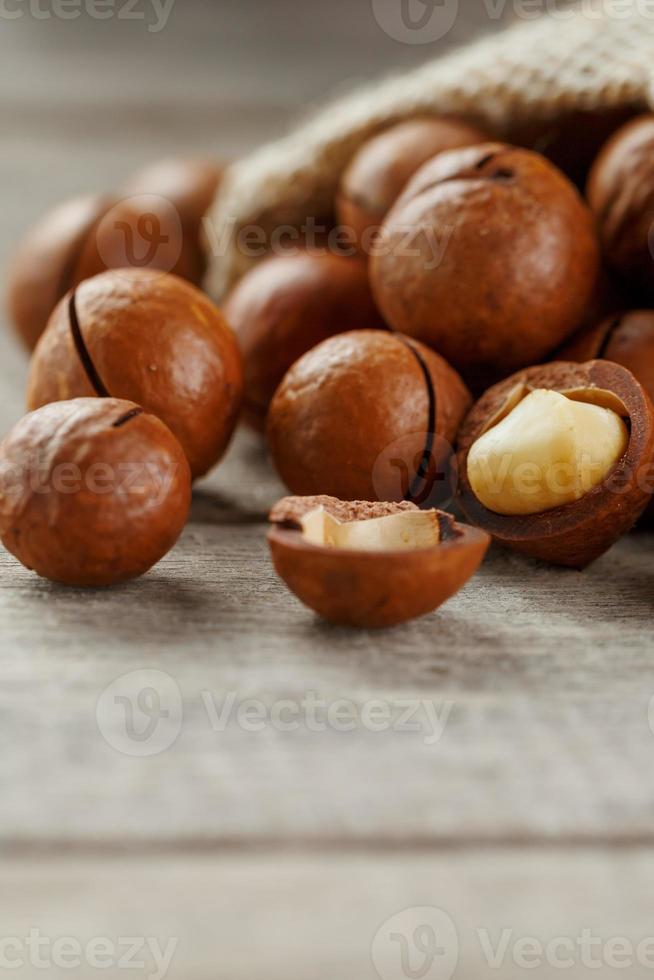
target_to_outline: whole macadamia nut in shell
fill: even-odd
[[[440,117],[417,117],[397,123],[365,142],[353,158],[343,174],[337,196],[337,218],[340,225],[353,229],[360,247],[366,252],[365,232],[379,226],[410,178],[427,160],[441,152],[488,141],[488,136],[482,130],[456,118]]]
[[[270,401],[285,373],[300,356],[330,336],[358,328],[382,328],[384,324],[371,295],[366,264],[358,259],[326,253],[315,255],[300,251],[297,255],[272,257],[258,264],[242,278],[229,295],[224,305],[225,316],[236,334],[244,359],[244,416],[256,429],[263,429]]]
[[[21,241],[12,260],[8,277],[7,301],[10,318],[22,340],[29,349],[33,349],[46,326],[49,316],[59,300],[77,281],[77,264],[86,241],[97,223],[112,205],[114,201],[106,196],[90,194],[72,198],[50,211],[30,229]]]
[[[597,218],[603,249],[607,261],[631,283],[643,289],[650,298],[654,296],[654,114],[638,117],[621,128],[611,137],[599,154],[590,172],[587,187],[587,197],[591,208]]]
[[[435,483],[444,479],[457,429],[470,403],[470,394],[460,378],[441,357],[413,340],[383,331],[360,330],[334,336],[306,353],[288,371],[273,398],[268,417],[267,432],[273,461],[282,479],[293,493],[301,495],[326,494],[345,500],[396,501],[409,498],[423,504],[429,499]]]
[[[131,402],[114,399],[83,398],[50,404],[24,417],[0,444],[0,536],[5,547],[26,567],[53,581],[76,586],[107,586],[143,574],[169,551],[184,527],[190,504],[190,470],[181,446],[164,424]]]
[[[371,266],[371,283],[381,312],[392,327],[426,343],[441,354],[477,389],[526,365],[541,361],[579,326],[595,286],[599,268],[599,249],[592,216],[569,180],[539,154],[501,144],[489,144],[440,154],[418,171],[388,215]]]
[[[124,194],[128,196],[153,194],[161,196],[170,202],[177,210],[184,228],[199,230],[202,219],[208,211],[213,201],[225,169],[224,165],[216,161],[199,158],[165,158],[146,165],[131,177],[122,188]]]
[[[650,398],[654,403],[654,310],[634,310],[610,316],[602,321],[590,326],[575,336],[560,352],[559,359],[580,362],[596,359],[605,359],[621,365],[629,370],[645,389]]]
[[[160,418],[174,432],[185,450],[194,478],[203,475],[220,459],[233,433],[240,407],[242,388],[242,365],[236,339],[217,307],[199,290],[175,276],[144,270],[111,270],[84,282],[59,303],[33,355],[28,381],[28,407],[33,409],[53,401],[93,395],[119,397],[133,401]]]
[[[109,269],[123,267],[154,268],[172,272],[199,285],[207,264],[201,223],[213,200],[224,169],[221,164],[209,161],[172,158],[155,162],[135,174],[125,186],[121,198],[100,194],[80,195],[64,202],[47,213],[24,236],[12,261],[8,281],[7,301],[11,320],[28,349],[34,348],[57,302],[81,281]]]

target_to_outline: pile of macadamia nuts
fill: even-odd
[[[146,170],[125,185],[126,198],[83,196],[58,208],[24,239],[12,268],[8,298],[12,320],[32,353],[25,417],[3,442],[0,454],[0,536],[11,553],[43,576],[74,585],[107,585],[145,572],[173,545],[187,517],[192,480],[207,473],[223,456],[239,417],[265,437],[273,464],[292,495],[272,508],[269,541],[275,569],[302,602],[333,622],[369,628],[392,625],[434,610],[478,569],[491,540],[540,560],[580,569],[601,555],[643,515],[654,493],[654,150],[654,114],[622,121],[596,155],[581,187],[575,127],[570,127],[561,158],[571,161],[569,175],[536,150],[503,142],[473,120],[423,116],[390,125],[363,144],[343,172],[334,204],[334,226],[347,233],[315,247],[280,248],[256,264],[232,289],[220,310],[198,289],[205,263],[200,226],[221,178],[222,167],[202,161],[167,161]],[[137,233],[153,250],[136,263],[129,243]],[[466,526],[444,510],[451,504],[469,519]]]

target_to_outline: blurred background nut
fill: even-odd
[[[587,199],[597,219],[606,260],[633,285],[642,289],[648,298],[654,298],[654,114],[639,117],[626,124],[614,134],[600,152],[590,172],[587,188]]]
[[[628,368],[654,401],[654,310],[633,310],[627,312],[611,316],[598,323],[593,324],[577,335],[560,352],[560,359],[581,362],[599,358],[609,360]]]
[[[636,105],[607,105],[591,109],[559,110],[554,118],[534,119],[529,116],[510,128],[508,142],[535,150],[546,157],[569,177],[580,189],[584,190],[590,168],[603,145],[614,132],[640,111]]]
[[[155,162],[145,167],[128,180],[122,190],[124,197],[101,219],[94,236],[89,236],[78,267],[78,281],[108,269],[126,267],[147,267],[172,272],[197,285],[201,283],[206,266],[206,255],[202,240],[202,220],[215,196],[224,168],[221,164],[207,160],[170,158]]]
[[[184,527],[190,503],[190,472],[183,450],[166,425],[131,402],[114,399],[83,398],[49,405],[22,418],[0,445],[0,536],[5,547],[26,567],[53,581],[76,586],[107,586],[143,574],[170,550]]]
[[[371,283],[381,312],[392,327],[426,343],[444,356],[476,390],[522,366],[541,361],[579,326],[595,288],[599,267],[599,249],[592,216],[571,182],[550,163],[537,153],[501,144],[488,144],[440,154],[418,171],[388,215],[381,232],[380,246],[371,259]]]
[[[201,222],[214,197],[224,169],[221,164],[205,160],[171,159],[156,162],[142,169],[126,183],[121,200],[110,195],[90,194],[73,198],[56,207],[27,232],[16,252],[9,275],[7,298],[10,318],[28,349],[34,348],[54,307],[64,294],[83,280],[108,269],[127,267],[146,267],[171,271],[199,285],[206,266],[206,254],[201,242]]]
[[[199,241],[202,220],[210,208],[225,170],[225,165],[220,162],[201,158],[166,158],[147,165],[131,177],[122,188],[122,193],[127,197],[153,194],[166,199],[178,212],[185,233],[190,232]]]
[[[342,176],[337,196],[337,224],[353,229],[360,247],[367,253],[370,242],[365,242],[365,233],[380,225],[409,179],[430,158],[443,151],[487,141],[489,134],[459,119],[444,117],[416,117],[396,124],[367,141],[355,155]]]
[[[185,235],[178,211],[168,200],[158,195],[147,194],[120,200],[111,206],[86,238],[77,262],[73,285],[109,269],[140,268],[170,272],[199,285],[204,265],[198,242]]]
[[[109,396],[130,399],[163,420],[175,434],[185,450],[195,479],[205,473],[220,459],[232,435],[240,408],[242,389],[242,366],[236,339],[218,309],[199,289],[175,276],[144,270],[111,270],[82,283],[59,302],[34,353],[29,371],[27,400],[30,410],[50,402],[84,396]]]
[[[383,331],[359,330],[329,338],[300,358],[286,374],[273,399],[268,416],[267,432],[273,461],[282,479],[293,493],[302,495],[327,494],[345,500],[381,500],[424,499],[431,489],[424,484],[444,479],[448,452],[471,398],[461,378],[440,356],[409,338]],[[398,446],[382,471],[376,464],[393,443]]]
[[[225,301],[224,312],[228,322],[235,331],[244,359],[244,418],[256,428],[263,430],[270,400],[286,372],[300,356],[330,336],[358,328],[381,328],[385,326],[372,298],[366,265],[362,260],[331,254],[313,255],[303,252],[297,255],[272,257],[260,263],[243,277]]]
[[[104,195],[84,195],[66,201],[44,216],[24,237],[15,254],[9,271],[7,297],[10,318],[23,342],[31,350],[36,344],[54,307],[60,299],[77,281],[77,263],[85,242],[97,223],[112,205],[114,200]]]

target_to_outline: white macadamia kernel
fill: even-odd
[[[303,537],[310,543],[320,546],[349,550],[382,552],[387,551],[413,550],[432,547],[439,543],[440,537],[438,518],[434,511],[408,511],[379,518],[347,522],[339,521],[320,506],[305,515],[301,521]]]
[[[579,499],[603,481],[626,451],[630,434],[622,418],[611,409],[569,398],[554,390],[536,389],[527,394],[505,417],[479,437],[470,450],[467,462],[467,474],[473,492],[486,508],[498,514],[514,516],[540,513]]]

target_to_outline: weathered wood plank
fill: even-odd
[[[122,840],[219,843],[236,840],[370,840],[651,839],[654,807],[653,736],[648,723],[648,702],[653,693],[650,622],[652,610],[651,535],[637,535],[623,542],[584,574],[551,570],[498,551],[469,585],[437,614],[385,633],[354,632],[325,625],[290,596],[271,568],[259,516],[266,508],[265,484],[247,484],[249,507],[237,512],[225,510],[241,482],[243,438],[216,483],[223,496],[204,495],[196,504],[196,518],[173,553],[145,578],[109,592],[82,592],[43,583],[3,554],[0,560],[0,609],[3,623],[0,740],[14,749],[0,758],[0,782],[13,788],[0,802],[0,836],[8,841],[118,842]],[[175,744],[160,754],[134,758],[122,753],[126,718],[119,704],[104,723],[123,732],[106,740],[98,729],[95,704],[104,688],[121,675],[142,668],[165,672],[144,683],[138,675],[117,693],[136,699],[141,687],[155,685],[164,710],[172,709],[180,689],[184,716]],[[306,699],[314,695],[332,706],[345,697],[356,717],[351,731],[340,730],[338,721],[314,732]],[[361,712],[376,699],[389,703],[395,722],[375,732]],[[236,710],[250,698],[265,704],[263,723],[252,726]],[[269,714],[282,700],[295,729],[284,732]],[[420,731],[397,729],[406,702],[411,703]],[[223,731],[214,716],[231,698],[235,704]],[[169,729],[164,719],[150,747],[157,749]],[[137,711],[136,726],[146,727],[148,716]],[[438,718],[447,722],[439,740]]]
[[[260,976],[275,980],[403,980],[432,965],[426,976],[462,980],[512,980],[525,974],[544,980],[565,976],[610,976],[621,962],[620,975],[630,980],[650,977],[652,952],[651,887],[654,868],[650,851],[572,852],[556,849],[537,852],[517,849],[446,854],[423,852],[411,856],[267,854],[140,860],[84,860],[65,858],[0,863],[2,935],[19,944],[6,952],[7,958],[21,956],[26,964],[16,977],[69,976],[72,969],[31,968],[25,940],[31,929],[46,942],[38,952],[46,963],[56,955],[55,940],[76,942],[81,962],[72,974],[85,980],[98,976],[98,969],[89,965],[86,950],[89,940],[106,939],[104,977],[114,980],[125,975],[116,960],[127,951],[127,937],[134,937],[142,967],[137,975],[175,980],[247,980]],[[170,963],[157,966],[143,939],[171,955]],[[403,972],[400,955],[404,944],[413,973]]]

